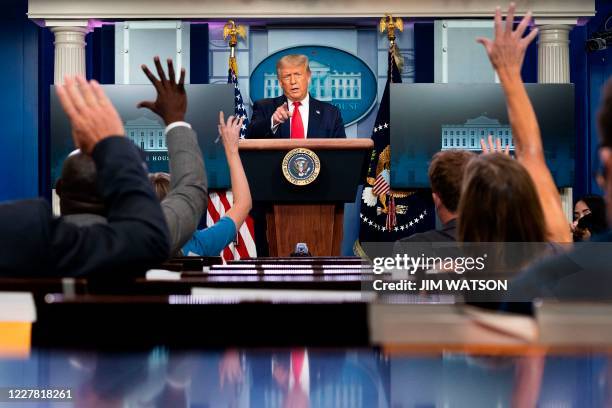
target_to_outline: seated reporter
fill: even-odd
[[[602,196],[590,194],[579,198],[574,207],[573,220],[571,228],[575,242],[582,241],[589,241],[594,236],[602,233],[607,230],[606,210],[606,205]]]
[[[231,115],[225,123],[223,112],[220,112],[218,129],[222,140],[230,172],[233,200],[232,206],[218,222],[212,226],[195,232],[193,236],[183,248],[183,253],[187,255],[210,256],[218,256],[224,248],[234,240],[238,231],[246,219],[252,206],[252,200],[249,186],[238,151],[240,132],[243,121]]]
[[[252,201],[248,182],[238,152],[238,147],[240,135],[240,130],[243,120],[230,116],[225,122],[223,112],[220,112],[218,129],[222,140],[229,168],[232,187],[233,201],[232,206],[218,222],[212,226],[196,231],[181,251],[184,255],[199,256],[218,256],[224,248],[234,240],[238,231],[248,215],[252,205]],[[170,176],[166,173],[159,172],[148,175],[160,202],[164,202],[170,189]]]
[[[609,244],[612,240],[612,230],[608,227],[605,231],[592,237],[589,243],[575,243],[573,250],[544,260],[533,265],[521,274],[511,285],[508,300],[546,298],[554,298],[558,300],[589,301],[587,302],[602,301],[609,302],[612,298],[612,275],[611,271],[612,258]],[[600,140],[599,159],[603,169],[599,187],[604,191],[604,198],[606,206],[607,225],[611,225],[612,219],[612,80],[608,80],[603,90],[597,120]]]
[[[464,170],[471,159],[475,157],[475,154],[464,150],[449,150],[439,152],[434,155],[428,170],[428,175],[432,191],[432,197],[435,206],[436,214],[442,225],[441,228],[411,235],[411,236],[401,239],[400,242],[408,243],[429,242],[451,242],[456,241],[457,221],[457,210],[463,183]]]
[[[39,199],[10,202],[0,205],[0,276],[36,275],[41,276],[78,276],[107,273],[134,272],[143,271],[166,259],[169,253],[168,230],[159,204],[148,181],[144,164],[132,142],[125,138],[123,124],[112,104],[96,81],[87,82],[83,77],[66,77],[64,85],[57,86],[56,90],[61,104],[71,123],[74,143],[84,154],[91,155],[97,170],[97,185],[106,211],[108,223],[79,228],[62,218],[54,218],[49,205],[45,200]]]
[[[171,174],[169,192],[160,204],[169,229],[171,254],[175,254],[191,237],[207,204],[207,189],[204,163],[195,133],[184,119],[187,106],[187,99],[184,87],[185,69],[181,70],[181,75],[177,84],[172,60],[168,60],[168,79],[157,56],[155,62],[159,80],[152,74],[145,64],[143,70],[156,89],[157,97],[155,101],[140,102],[138,106],[148,108],[160,116],[166,125],[165,135],[167,142]],[[88,156],[77,153],[67,158],[64,164],[61,178],[57,184],[57,191],[60,198],[60,211],[72,222],[80,224],[105,223],[105,210],[100,201],[95,185],[96,170]]]

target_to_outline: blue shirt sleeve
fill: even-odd
[[[234,221],[228,217],[222,217],[217,223],[210,227],[196,231],[192,237],[185,245],[182,249],[184,255],[189,256],[219,256],[222,250],[236,238],[236,227]]]

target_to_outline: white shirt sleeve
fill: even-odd
[[[273,118],[271,118],[271,129],[272,133],[276,133],[277,130],[280,124],[274,125]]]
[[[189,123],[182,121],[175,121],[177,122],[170,123],[165,129],[165,134],[166,134],[171,130],[177,127],[182,126],[186,127],[191,128],[191,126]]]

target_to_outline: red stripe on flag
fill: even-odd
[[[214,202],[210,199],[209,198],[207,208],[208,212],[214,223],[218,222],[220,218],[219,214],[213,203]]]
[[[220,219],[220,215],[217,209],[214,204],[213,200],[209,197],[207,208],[210,216],[213,221],[213,223],[217,223]],[[225,261],[229,261],[235,259],[229,247],[223,248],[222,256]],[[216,193],[220,198],[226,194],[224,192],[212,193],[211,196]]]
[[[248,250],[247,250],[242,237],[239,231],[237,231],[238,239],[238,243],[234,245],[234,246],[238,253],[240,259],[249,258]],[[231,206],[228,199],[226,194],[224,193],[219,195],[221,202],[225,209],[226,214],[231,208]]]
[[[250,257],[247,248],[245,244],[244,239],[241,233],[238,233],[238,244],[235,245],[236,250],[237,250],[240,257],[240,259],[245,259]]]
[[[226,246],[223,251],[223,258],[226,262],[234,260],[234,256],[229,246]]]
[[[224,208],[225,212],[227,212],[231,207],[231,206],[228,200],[225,192],[221,192],[223,193],[219,193],[219,195],[220,201]]]
[[[390,186],[389,185],[382,176],[383,175],[379,175],[376,180],[372,191],[375,195],[385,194],[390,190]]]
[[[250,215],[246,218],[245,222],[247,226],[249,233],[252,236],[250,237],[254,237],[254,223],[253,219]]]

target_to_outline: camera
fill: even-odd
[[[607,48],[608,46],[612,44],[612,31],[603,31],[597,32],[592,34],[591,38],[587,39],[585,45],[585,49],[589,52],[593,52],[603,50]]]

